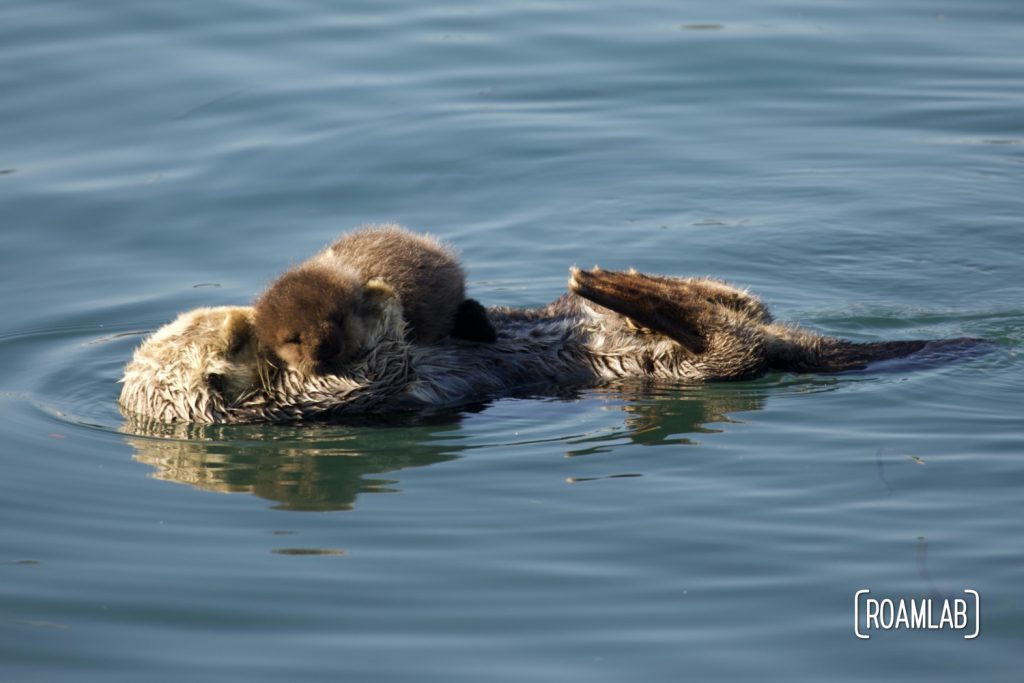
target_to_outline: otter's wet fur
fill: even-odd
[[[345,235],[307,261],[285,272],[256,300],[254,318],[257,337],[262,346],[291,367],[307,374],[327,374],[342,371],[353,358],[368,347],[368,327],[376,310],[367,304],[382,282],[393,290],[400,299],[410,341],[429,345],[450,334],[477,341],[493,341],[494,333],[480,305],[465,298],[465,276],[454,251],[429,235],[415,234],[395,224],[369,225]]]
[[[258,346],[252,324],[253,312],[250,307],[223,306],[197,309],[182,314],[175,320],[159,329],[142,344],[125,370],[119,404],[156,422],[184,422],[215,423],[223,421],[229,406],[240,402],[261,386],[260,371],[265,362],[257,350]]]
[[[120,403],[126,414],[146,421],[214,423],[293,422],[354,413],[384,412],[453,405],[553,386],[590,386],[618,378],[643,377],[690,382],[751,379],[770,371],[835,372],[864,368],[870,362],[902,357],[928,348],[974,346],[979,340],[851,342],[775,322],[759,299],[722,281],[704,278],[661,277],[631,272],[572,269],[570,293],[543,307],[531,309],[496,307],[488,311],[499,337],[494,344],[468,344],[448,338],[430,346],[408,341],[399,297],[383,288],[377,293],[367,333],[368,351],[353,361],[343,375],[305,375],[288,368],[267,374],[258,369],[266,360],[252,355],[254,334],[252,308],[203,309],[186,313],[144,342],[126,369]],[[260,380],[242,390],[232,389],[255,379]]]

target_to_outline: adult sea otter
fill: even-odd
[[[256,338],[251,307],[204,308],[184,313],[144,341],[125,370],[119,405],[131,417],[161,423],[222,423],[295,422],[348,414],[423,409],[505,396],[547,386],[592,386],[617,378],[640,377],[691,382],[751,379],[771,371],[838,372],[863,368],[871,362],[902,357],[928,350],[957,350],[978,345],[979,339],[923,340],[855,343],[775,322],[758,298],[715,279],[670,277],[596,269],[585,271],[573,268],[569,282],[570,293],[541,308],[492,307],[487,313],[498,335],[494,343],[473,343],[449,337],[428,345],[408,341],[399,297],[385,287],[375,288],[367,325],[367,351],[347,364],[342,374],[312,374],[272,364]]]

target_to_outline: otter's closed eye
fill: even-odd
[[[290,344],[301,345],[301,337],[299,334],[295,334],[283,340],[283,344]]]

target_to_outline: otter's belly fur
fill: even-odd
[[[597,270],[572,272],[570,293],[544,307],[534,309],[492,308],[488,313],[499,338],[492,344],[476,344],[450,339],[426,346],[407,342],[398,298],[385,302],[370,331],[371,349],[341,375],[308,375],[289,368],[270,368],[254,342],[251,307],[227,307],[187,312],[142,343],[125,369],[120,404],[128,417],[164,423],[221,423],[294,422],[346,414],[421,409],[505,396],[542,386],[586,386],[617,378],[646,377],[693,382],[755,378],[771,369],[830,372],[862,368],[870,361],[906,356],[928,346],[929,342],[915,341],[857,344],[774,323],[765,306],[744,291],[715,280],[663,277]],[[951,345],[976,340],[950,340]]]

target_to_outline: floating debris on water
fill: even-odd
[[[642,474],[638,473],[623,473],[621,474],[615,474],[603,476],[589,477],[567,477],[565,482],[571,484],[606,479],[642,477]]]
[[[338,556],[346,554],[343,549],[331,548],[278,548],[271,551],[275,554],[298,556],[328,555],[333,556]]]

